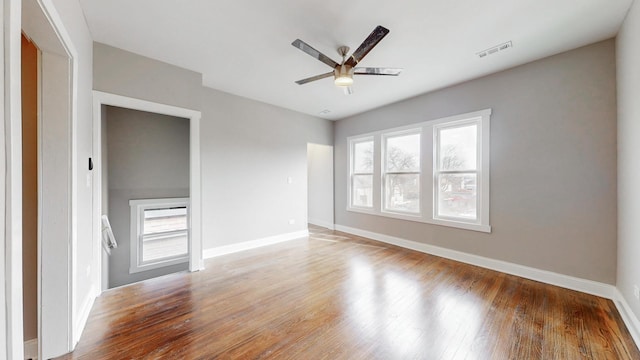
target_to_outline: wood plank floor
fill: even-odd
[[[396,247],[341,233],[313,227],[311,237],[208,260],[204,271],[190,274],[179,273],[108,291],[97,300],[77,350],[59,359],[456,359],[640,359],[640,354],[612,301]]]

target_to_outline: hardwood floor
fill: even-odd
[[[179,273],[108,291],[97,300],[77,350],[60,359],[372,359],[640,359],[640,355],[612,301],[345,234],[313,227],[309,238],[207,260],[206,270],[196,273]]]

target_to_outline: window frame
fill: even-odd
[[[372,199],[372,206],[363,206],[355,205],[353,200],[354,190],[354,180],[355,176],[362,176],[364,175],[372,177],[372,198],[375,198],[375,165],[376,143],[373,136],[363,136],[361,137],[356,137],[349,140],[349,172],[348,201],[348,207],[355,211],[368,212],[373,212],[375,208],[375,200]],[[372,142],[373,152],[373,168],[371,172],[355,172],[355,148],[358,143]]]
[[[129,273],[136,273],[182,263],[189,262],[191,251],[191,221],[190,198],[166,198],[144,199],[135,199],[129,200],[130,210],[130,264]],[[187,253],[183,255],[171,256],[153,260],[143,261],[143,241],[141,241],[144,221],[144,211],[150,209],[177,207],[182,207],[186,207],[187,213],[187,229],[186,229],[188,249]],[[163,236],[160,234],[168,234],[171,232],[163,232],[155,236]]]
[[[423,136],[421,127],[406,129],[398,131],[381,133],[381,187],[380,185],[381,193],[381,205],[380,210],[382,213],[402,216],[415,217],[421,217],[423,212],[422,191],[422,179],[423,175],[422,170],[422,160],[423,156],[422,141]],[[418,175],[419,207],[417,212],[404,211],[391,209],[387,208],[387,197],[386,195],[387,175]],[[418,171],[387,171],[387,142],[389,138],[411,135],[415,135],[415,134],[419,135],[420,143],[420,159],[418,163]]]
[[[445,226],[463,229],[491,233],[490,218],[490,120],[492,108],[482,110],[451,116],[395,128],[391,128],[353,136],[346,138],[349,147],[348,158],[349,167],[347,211]],[[472,221],[461,218],[452,218],[437,216],[437,197],[436,190],[437,143],[436,130],[472,122],[477,123],[477,160],[476,164],[477,180],[476,219]],[[386,143],[385,139],[404,132],[408,133],[420,129],[420,158],[420,214],[385,210],[384,188],[385,154],[383,148]],[[374,155],[373,208],[352,207],[353,144],[365,139],[374,141]]]

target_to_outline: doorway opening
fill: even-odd
[[[333,162],[333,146],[309,143],[307,145],[307,158],[308,174],[307,178],[308,214],[307,216],[310,232],[312,232],[314,226],[334,230],[334,195]]]
[[[28,164],[32,173],[24,173],[21,183],[30,187],[31,192],[23,194],[26,200],[36,195],[36,201],[30,200],[28,207],[36,206],[35,219],[30,213],[29,223],[19,224],[22,228],[28,228],[27,234],[32,237],[23,241],[33,241],[34,233],[37,240],[36,253],[36,290],[37,314],[24,307],[23,321],[32,321],[34,314],[37,319],[37,346],[38,358],[52,358],[66,353],[73,349],[83,326],[82,316],[78,316],[92,301],[91,296],[77,291],[78,288],[90,288],[89,278],[77,275],[79,267],[91,273],[91,259],[76,257],[78,246],[91,247],[91,242],[77,243],[77,230],[78,218],[91,217],[85,212],[78,214],[77,121],[74,110],[77,105],[77,53],[57,14],[49,4],[34,0],[23,0],[22,5],[22,33],[37,48],[36,77],[35,85],[36,101],[28,106],[37,113],[35,135],[25,140],[25,155],[31,158],[19,159],[19,163]],[[91,177],[87,174],[87,190],[91,185]],[[22,282],[23,287],[32,288],[34,284]],[[37,166],[34,174],[32,162],[35,158]],[[33,261],[29,260],[28,266],[32,272]],[[32,194],[35,182],[36,194]],[[29,254],[23,253],[23,259]],[[90,192],[83,188],[84,193]]]
[[[188,214],[187,220],[188,246],[188,271],[198,271],[203,269],[203,260],[201,230],[200,148],[199,132],[201,112],[197,111],[99,91],[93,91],[93,150],[95,166],[94,171],[93,204],[93,222],[95,250],[94,255],[95,264],[102,264],[102,269],[97,275],[96,282],[101,285],[102,290],[107,289],[110,281],[107,275],[109,270],[105,268],[108,261],[102,246],[103,239],[102,232],[102,214],[110,208],[108,197],[108,188],[114,186],[109,184],[109,155],[106,149],[108,139],[102,136],[108,136],[106,124],[103,120],[107,118],[107,106],[118,108],[122,110],[132,110],[177,118],[188,119],[188,131],[189,135],[188,146]],[[130,203],[126,214],[131,214],[132,205],[136,203]],[[108,156],[103,162],[103,154]],[[146,214],[143,210],[140,214]],[[175,231],[183,231],[182,228]]]
[[[23,336],[25,344],[25,358],[37,358],[38,318],[38,197],[38,67],[39,50],[33,43],[22,34],[21,39],[22,123],[22,240],[23,330]]]
[[[108,217],[117,246],[108,251],[103,258],[103,284],[109,289],[181,271],[188,271],[190,254],[188,234],[190,209],[189,195],[190,126],[189,119],[113,106],[102,105],[102,213]]]

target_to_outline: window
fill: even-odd
[[[349,138],[351,167],[349,183],[350,195],[346,210],[485,232],[490,232],[489,214],[489,142],[491,109],[480,111],[429,121],[404,127],[385,130]],[[422,174],[425,170],[432,172],[428,175]]]
[[[176,264],[188,261],[189,251],[189,198],[168,198],[166,199],[152,199],[130,200],[131,214],[131,255],[130,272],[133,273]]]
[[[477,126],[475,121],[458,124],[445,124],[436,127],[435,134],[436,138],[435,142],[436,162],[434,170],[435,186],[434,193],[436,197],[436,218],[477,221],[477,215],[478,151]]]
[[[374,144],[373,140],[369,138],[358,139],[351,142],[351,151],[352,155],[350,188],[351,190],[350,203],[352,207],[369,208],[373,208],[373,179],[374,159],[373,155],[374,148]]]
[[[420,161],[421,157],[420,144],[420,129],[398,134],[384,135],[384,172],[383,176],[384,200],[384,210],[390,212],[410,213],[415,214],[420,213],[420,170],[421,166]]]

